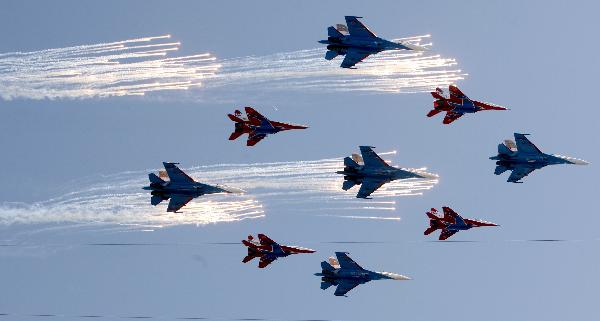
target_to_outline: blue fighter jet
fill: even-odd
[[[549,154],[545,154],[526,138],[526,134],[514,133],[515,142],[511,140],[507,140],[502,144],[498,144],[498,155],[489,158],[496,161],[495,175],[499,175],[508,170],[513,171],[506,182],[518,183],[522,183],[520,180],[535,170],[540,169],[548,165],[563,164],[587,165],[589,163],[580,159],[559,155]]]
[[[429,173],[418,171],[402,169],[390,166],[373,151],[374,147],[366,146],[359,146],[362,157],[356,154],[352,154],[352,158],[348,157],[344,157],[344,170],[336,173],[344,175],[344,182],[342,186],[342,190],[348,190],[356,185],[361,185],[356,197],[368,199],[370,195],[386,183],[399,179],[418,178],[437,178],[437,176]]]
[[[337,296],[344,296],[351,290],[357,286],[373,280],[389,279],[396,280],[410,280],[410,278],[402,275],[389,272],[376,272],[367,270],[363,268],[354,261],[344,252],[335,252],[336,258],[330,257],[329,262],[325,261],[321,262],[322,272],[314,274],[321,277],[321,289],[325,290],[333,285],[337,286],[334,295]]]
[[[342,68],[353,68],[357,64],[372,54],[376,54],[382,51],[391,50],[428,50],[423,47],[407,43],[389,41],[378,37],[357,19],[363,17],[349,16],[345,16],[346,25],[338,24],[336,28],[331,25],[328,29],[328,39],[319,41],[319,43],[326,44],[328,50],[324,59],[331,60],[340,55],[346,55],[341,65]]]
[[[151,200],[151,204],[155,206],[165,200],[170,200],[168,205],[167,212],[176,212],[194,198],[207,194],[220,193],[243,193],[244,191],[227,187],[220,185],[213,186],[197,182],[176,166],[179,163],[166,162],[162,162],[166,171],[158,173],[169,180],[165,180],[153,173],[148,174],[150,185],[142,188],[145,190],[150,190],[152,195]]]

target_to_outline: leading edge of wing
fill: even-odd
[[[356,49],[352,48],[349,48],[341,64],[342,69],[343,68],[351,68],[372,54],[371,52],[360,51]]]
[[[359,198],[366,198],[370,196],[370,195],[381,187],[389,181],[385,179],[366,178],[362,182],[361,186],[358,192],[356,197]]]

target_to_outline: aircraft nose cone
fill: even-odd
[[[573,164],[580,165],[587,165],[590,163],[584,160],[577,159],[573,159],[575,160],[572,160]]]
[[[388,272],[382,272],[380,273],[392,279],[397,280],[411,280],[411,278],[406,276],[394,273]]]
[[[428,51],[430,50],[426,47],[421,46],[408,43],[402,43],[401,45],[410,49],[410,50],[419,51]]]
[[[218,188],[220,188],[229,193],[238,194],[244,194],[247,192],[241,189],[227,186],[223,185],[217,185]]]

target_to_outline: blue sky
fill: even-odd
[[[402,3],[397,1],[209,2],[108,1],[103,3],[5,1],[0,12],[0,52],[32,51],[168,34],[181,44],[178,56],[207,51],[222,59],[316,48],[328,25],[341,22],[346,14],[359,15],[379,35],[387,38],[432,34],[433,51],[455,59],[468,76],[457,84],[470,97],[510,107],[511,111],[467,115],[450,126],[442,126],[440,118],[425,118],[433,100],[428,93],[398,94],[339,93],[267,90],[247,96],[235,87],[215,100],[201,99],[202,89],[134,97],[39,100],[21,98],[0,101],[0,140],[4,153],[0,160],[0,203],[36,204],[87,186],[89,182],[122,183],[117,173],[132,171],[143,181],[147,170],[158,168],[163,160],[180,161],[183,168],[205,165],[315,160],[350,155],[360,145],[378,146],[378,151],[397,150],[392,162],[405,167],[425,167],[441,176],[438,185],[419,196],[393,198],[395,211],[348,209],[342,214],[400,216],[400,221],[339,218],[338,203],[292,202],[261,196],[264,218],[205,225],[181,225],[147,231],[91,221],[75,224],[61,221],[0,225],[0,284],[0,310],[10,320],[30,319],[32,314],[56,314],[66,320],[83,314],[97,314],[111,320],[129,316],[176,317],[205,317],[211,319],[256,318],[274,320],[332,319],[339,320],[455,319],[468,320],[593,320],[598,280],[598,220],[594,202],[598,194],[598,108],[594,105],[598,68],[596,33],[596,2],[491,1],[423,2]],[[533,173],[521,184],[512,184],[493,174],[496,145],[515,132],[526,132],[542,151],[584,158],[592,163],[588,167],[552,166]],[[380,281],[361,286],[342,299],[319,289],[319,262],[339,250],[347,251],[366,268],[396,272],[414,278],[407,282]],[[271,136],[254,148],[246,148],[241,141],[227,142],[232,126],[225,114],[245,105],[252,105],[274,119],[309,124],[310,129]],[[281,242],[315,248],[318,253],[287,258],[262,271],[241,262],[246,250],[239,244],[212,244],[235,242],[260,231]],[[450,206],[466,217],[487,219],[502,226],[459,233],[453,239],[472,242],[434,242],[421,234],[429,224],[424,214],[430,207]],[[135,246],[104,246],[97,243],[146,244]],[[555,242],[533,242],[539,239],[562,240]],[[378,243],[336,243],[351,241]]]

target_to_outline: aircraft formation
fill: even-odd
[[[318,42],[327,45],[325,59],[329,61],[344,55],[340,68],[357,69],[356,65],[370,56],[388,50],[410,50],[421,51],[430,49],[408,42],[395,42],[378,37],[354,16],[345,16],[346,25],[341,24],[327,28],[328,38]],[[347,191],[358,185],[357,199],[371,199],[383,185],[397,180],[424,179],[438,177],[423,171],[393,167],[375,153],[372,146],[359,146],[360,153],[343,158],[343,169],[335,173],[343,175],[342,191]],[[143,188],[151,192],[151,204],[155,206],[168,199],[167,212],[177,212],[194,198],[209,194],[222,193],[245,193],[241,190],[220,185],[210,185],[198,182],[183,172],[176,163],[164,162],[164,170],[157,174],[149,173],[150,185]],[[498,155],[489,158],[497,162],[494,174],[498,175],[511,170],[507,182],[520,183],[525,176],[548,165],[565,164],[586,165],[586,161],[570,157],[544,153],[526,138],[527,134],[514,133],[515,141],[507,140],[498,146]],[[348,253],[340,251],[326,261],[321,262],[321,272],[314,274],[321,277],[321,290],[335,285],[334,296],[345,296],[351,290],[359,285],[375,280],[387,279],[396,280],[410,280],[410,278],[399,274],[366,270],[349,257]],[[254,146],[268,136],[284,131],[296,129],[308,129],[307,125],[298,125],[271,120],[251,107],[244,107],[245,115],[239,110],[227,115],[234,123],[234,130],[228,140],[235,140],[244,134],[248,134],[246,146]],[[470,99],[455,85],[449,85],[447,95],[440,87],[431,93],[434,99],[433,108],[425,116],[432,117],[440,113],[445,113],[442,123],[448,126],[464,115],[489,110],[508,111],[506,107]],[[305,247],[282,245],[263,234],[258,234],[257,239],[250,235],[241,243],[247,248],[247,254],[241,262],[246,263],[258,258],[258,268],[264,269],[277,260],[296,254],[309,254],[317,251]],[[477,227],[498,227],[496,223],[480,220],[464,218],[448,206],[442,206],[443,216],[438,216],[438,211],[434,208],[426,212],[430,225],[423,233],[427,236],[440,229],[439,241],[444,241],[461,231],[465,231]]]

